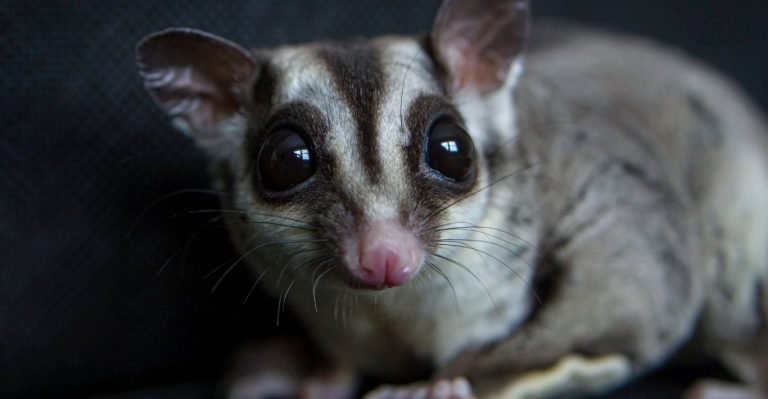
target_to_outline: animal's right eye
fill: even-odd
[[[283,127],[274,131],[261,146],[257,158],[257,179],[265,189],[273,191],[284,191],[294,187],[307,180],[314,175],[316,168],[313,154],[307,141],[301,133],[291,127]]]

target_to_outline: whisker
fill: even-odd
[[[192,234],[184,245],[184,249],[182,253],[181,263],[183,268],[186,263],[188,254],[192,244],[201,236],[214,230],[235,226],[247,224],[256,224],[260,223],[256,221],[252,222],[233,222],[229,223],[212,225],[218,222],[222,219],[221,215],[210,220],[204,224],[194,232]],[[248,243],[259,238],[259,236],[255,236],[246,242]],[[219,270],[221,266],[220,266],[213,271]],[[208,277],[211,273],[207,274],[204,279]]]
[[[197,214],[218,213],[231,213],[242,214],[246,214],[249,212],[239,210],[217,209],[207,209],[187,210],[183,212],[174,213],[171,217],[174,218],[179,218],[184,216]]]
[[[319,227],[313,223],[285,216],[273,214],[257,212],[249,211],[248,214],[251,215],[271,218],[275,218],[284,220],[297,223],[301,225],[313,227]]]
[[[293,279],[287,288],[283,297],[282,294],[279,298],[278,304],[277,315],[276,325],[279,326],[280,324],[280,317],[282,312],[285,312],[285,308],[287,300],[288,295],[290,291],[296,280],[297,279]],[[282,300],[282,306],[281,303],[281,298]]]
[[[207,279],[227,265],[231,262],[235,262],[236,263],[242,260],[251,254],[251,253],[260,248],[261,247],[257,247],[253,248],[248,252],[244,253],[239,257],[233,261],[226,261],[222,263],[213,269],[203,276],[203,279]],[[259,238],[259,236],[254,236],[245,242],[249,243]]]
[[[455,304],[456,312],[459,313],[459,303],[455,287],[446,274],[437,266],[431,262],[427,262],[426,264],[429,268],[429,269],[434,271],[443,277],[451,289],[454,299]]]
[[[241,304],[245,305],[247,301],[254,291],[258,284],[265,275],[271,268],[273,266],[269,266],[263,271],[262,272],[254,282],[251,287],[248,293]]]
[[[179,254],[179,250],[176,250],[164,263],[157,271],[155,275],[159,277],[160,275],[175,257]]]
[[[491,240],[487,240],[476,238],[442,238],[437,241],[459,241],[476,242],[483,243],[496,246],[500,248],[504,249],[512,253],[516,253],[515,249],[526,249],[530,246],[514,243],[503,239],[497,236],[485,234],[490,238],[493,238],[501,242],[496,242]],[[479,234],[483,233],[475,231]]]
[[[223,280],[238,264],[258,250],[267,247],[277,245],[281,245],[296,244],[312,242],[324,241],[326,240],[286,240],[282,241],[274,241],[260,244],[247,251],[234,262],[230,265],[214,285],[211,291],[213,294]],[[209,277],[218,270],[227,264],[225,262],[204,276],[204,280]]]
[[[492,241],[476,239],[456,239],[447,238],[443,239],[439,239],[434,242],[439,243],[467,243],[465,242],[481,243],[495,246],[504,250],[523,262],[529,269],[533,269],[534,267],[530,262],[521,255],[522,250],[527,250],[528,247],[520,245],[516,245],[514,249],[508,248],[501,244]]]
[[[313,259],[313,263],[317,263],[313,269],[312,274],[310,278],[310,280],[314,282],[315,280],[315,276],[317,275],[317,271],[319,270],[321,266],[332,261],[335,257],[328,255],[327,256],[323,256],[317,257]]]
[[[542,303],[541,298],[539,297],[531,283],[521,276],[520,273],[508,264],[497,257],[491,254],[486,251],[478,249],[466,243],[459,242],[456,244],[439,244],[439,246],[445,246],[459,248],[464,248],[469,249],[476,252],[482,259],[482,255],[488,256],[495,260],[506,268],[514,274],[518,278],[524,283],[527,288],[534,296],[541,305]],[[530,265],[527,266],[531,267]]]
[[[280,219],[300,224],[299,226],[288,224],[281,224],[277,222],[267,221],[247,221],[251,223],[274,225],[312,231],[318,227],[311,223],[300,220],[279,215],[238,210],[220,209],[201,209],[199,210],[193,210],[177,213],[172,216],[174,218],[191,215],[210,213],[217,213],[224,214],[228,213],[237,214],[259,216],[267,218],[271,218]]]
[[[434,252],[430,255],[436,257],[453,264],[457,266],[471,275],[484,289],[492,303],[494,307],[498,307],[495,300],[485,284],[470,268],[463,264],[457,261],[446,256],[441,255]]]
[[[280,285],[283,277],[284,277],[286,270],[288,270],[288,263],[287,263],[282,266],[281,272],[276,283],[279,288]],[[326,242],[329,240],[325,239],[317,239],[315,240],[305,240],[301,242]],[[312,259],[309,260],[299,265],[299,267],[293,270],[297,270],[307,264],[312,262],[314,260]],[[313,258],[316,259],[318,258]]]
[[[343,291],[343,293],[341,297],[341,320],[342,326],[346,326],[347,320],[347,308],[350,308],[349,303],[349,291]]]
[[[217,224],[222,220],[222,216],[218,216],[213,218],[205,223],[192,233],[185,243],[183,248],[181,260],[181,264],[182,270],[186,267],[186,262],[188,255],[190,249],[193,242],[197,240],[202,234],[207,233],[213,230],[222,228],[222,226]]]
[[[227,275],[240,263],[240,259],[230,265],[215,283],[211,290],[211,293],[214,293]]]
[[[163,201],[185,194],[202,194],[224,196],[228,194],[218,190],[206,189],[182,189],[164,195],[153,201],[141,211],[127,233],[125,238],[130,239],[136,228],[141,221],[148,212]]]
[[[298,226],[292,225],[287,224],[283,223],[267,221],[245,221],[239,223],[246,224],[274,226],[288,228],[307,231],[312,232],[316,231],[315,229]]]
[[[310,281],[314,282],[314,278],[317,271],[319,267],[333,259],[333,257],[328,255],[321,255],[308,259],[295,267],[291,267],[292,271],[293,272],[297,271],[302,268],[308,265],[316,264],[311,276]],[[290,269],[286,264],[283,267],[277,283],[278,288],[280,286],[280,282],[284,275],[285,271]]]
[[[432,212],[425,217],[425,223],[431,221],[435,217],[446,210],[450,208],[456,204],[482,192],[504,180],[517,175],[534,167],[536,165],[529,165],[522,168],[512,172],[504,175],[492,181],[486,185],[478,189],[460,197],[452,201]]]
[[[430,273],[416,273],[418,274],[414,275],[412,281],[411,279],[411,283],[419,292],[421,287],[428,281],[426,280],[431,280],[431,276]],[[378,295],[374,295],[374,306],[375,304],[376,306],[377,302]]]
[[[334,299],[333,314],[334,322],[338,323],[339,319],[339,295],[337,294]],[[319,312],[316,302],[316,298],[315,300],[313,294],[313,298],[315,302],[315,308],[316,312]]]
[[[295,259],[297,259],[298,255],[305,254],[311,252],[320,251],[326,249],[323,247],[318,247],[304,248],[293,252],[285,257],[285,261],[286,265],[285,267],[289,267],[290,269],[297,270],[303,267],[305,263],[300,264],[296,267],[289,266],[291,262]],[[313,258],[309,260],[311,261],[318,258]]]
[[[290,263],[299,255],[305,253],[316,251],[324,249],[323,247],[316,247],[312,248],[304,248],[293,252],[286,257],[286,267],[290,267]],[[251,287],[249,291],[245,297],[242,303],[244,305],[253,293],[255,290],[258,284],[269,270],[271,270],[274,265],[273,265],[266,268],[258,277],[254,282]],[[307,264],[318,261],[318,259],[323,259],[328,257],[318,257],[312,258],[303,263],[298,265],[295,269],[295,271]],[[213,273],[221,267],[221,266],[208,274],[209,275]]]
[[[207,279],[230,263],[230,261],[227,261],[220,264],[214,268],[202,277],[203,280]]]
[[[469,223],[463,222],[451,222],[436,226],[431,230],[440,232],[443,231],[448,231],[452,229],[464,229],[477,232],[483,234],[488,235],[490,234],[485,232],[481,230],[489,230],[497,232],[502,233],[510,237],[521,241],[528,246],[530,247],[534,246],[530,242],[523,238],[506,230],[494,227],[478,225],[474,225]],[[489,236],[502,240],[504,240],[499,237],[494,235]],[[452,227],[448,227],[454,224],[460,224],[460,226]]]
[[[313,301],[316,313],[317,312],[319,312],[319,306],[318,308],[316,293],[317,287],[321,279],[328,273],[332,270],[336,268],[336,265],[331,265],[327,270],[320,274],[316,280],[314,280],[312,287],[312,293]]]
[[[466,226],[461,226],[450,228],[437,226],[433,231],[441,232],[448,231],[452,229],[472,231],[500,241],[517,249],[513,250],[493,241],[476,239],[457,239],[445,238],[437,241],[466,241],[483,243],[496,246],[507,251],[527,265],[530,270],[534,268],[531,262],[522,256],[522,251],[533,248],[533,244],[526,240],[505,230],[497,228],[484,226],[477,226],[466,223]],[[480,230],[481,229],[499,232],[521,241],[526,245],[515,243],[493,234]],[[463,223],[461,222],[454,222],[452,223],[447,223],[441,226],[447,226],[452,224]],[[538,254],[533,254],[534,261],[540,258]]]
[[[253,221],[241,221],[228,223],[212,226],[211,225],[221,220],[221,217],[217,217],[208,221],[194,232],[192,234],[186,242],[182,254],[181,264],[185,265],[189,250],[191,246],[200,236],[213,230],[241,225],[256,224],[261,224],[292,228],[296,228],[296,226],[286,225],[271,222]],[[247,243],[262,237],[258,235],[255,235],[245,243]],[[212,271],[214,272],[223,266],[219,266]],[[211,273],[208,273],[204,278],[209,277]]]

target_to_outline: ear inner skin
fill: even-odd
[[[529,3],[524,0],[448,0],[443,4],[436,18],[431,36],[437,62],[447,70],[450,82],[448,86],[454,90],[468,89],[482,93],[486,93],[500,88],[507,80],[511,66],[525,44],[528,28]]]
[[[204,141],[219,140],[222,133],[220,123],[236,116],[244,102],[249,98],[252,84],[256,76],[256,63],[248,52],[234,43],[207,33],[191,29],[169,29],[147,37],[139,43],[136,50],[137,62],[146,88],[160,107],[173,118],[176,125],[196,139]]]

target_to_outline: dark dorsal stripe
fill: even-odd
[[[442,116],[446,116],[450,117],[463,124],[460,114],[447,97],[441,95],[429,94],[423,94],[413,100],[409,107],[406,116],[406,124],[410,134],[410,145],[405,148],[405,158],[407,166],[406,170],[412,175],[409,176],[410,181],[416,178],[421,168],[420,166],[424,157],[424,143],[426,139],[427,130],[431,123]]]
[[[349,106],[358,129],[359,137],[359,151],[362,157],[363,168],[370,183],[378,183],[382,172],[382,166],[378,158],[379,148],[377,137],[377,123],[380,105],[383,96],[384,78],[379,56],[376,50],[361,43],[327,46],[319,49],[319,58],[325,62],[331,74],[337,88]]]

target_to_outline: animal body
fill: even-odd
[[[373,390],[369,397],[569,397],[603,391],[632,379],[663,362],[686,343],[696,342],[701,352],[720,357],[749,383],[758,379],[754,366],[765,352],[768,309],[768,172],[766,127],[761,115],[731,83],[687,57],[641,40],[567,26],[529,26],[529,3],[521,0],[448,0],[442,5],[430,35],[299,45],[250,51],[216,36],[191,29],[172,29],[148,36],[137,47],[138,64],[147,89],[161,108],[209,154],[215,186],[227,194],[223,205],[232,237],[259,286],[274,295],[301,319],[316,346],[334,365],[398,384]]]

